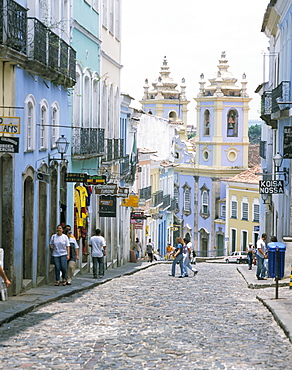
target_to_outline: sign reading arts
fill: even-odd
[[[10,117],[0,116],[0,134],[20,134],[20,118],[18,117]]]
[[[259,181],[259,183],[260,186],[259,191],[260,194],[283,194],[284,192],[284,181],[282,180],[263,180]]]

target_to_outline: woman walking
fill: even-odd
[[[176,264],[178,263],[180,264],[181,274],[179,277],[181,278],[185,277],[185,269],[183,263],[183,246],[184,242],[182,238],[180,237],[178,237],[176,238],[177,246],[176,250],[174,254],[174,259],[172,265],[172,270],[170,276],[173,276],[174,278],[175,274]]]
[[[56,279],[55,286],[60,286],[60,272],[62,272],[62,285],[65,286],[67,277],[67,261],[70,257],[70,244],[67,235],[63,234],[63,228],[60,224],[57,227],[57,233],[52,235],[50,242],[50,248],[52,252],[53,261],[55,266],[55,275]]]

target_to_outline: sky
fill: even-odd
[[[121,50],[122,56],[121,91],[130,95],[135,99],[130,106],[140,108],[139,102],[142,98],[145,79],[148,78],[150,87],[157,78],[165,55],[170,69],[170,77],[180,85],[181,79],[185,77],[187,99],[191,102],[188,107],[188,124],[196,124],[195,120],[196,114],[194,97],[198,95],[200,75],[204,73],[206,82],[218,72],[217,64],[222,52],[225,51],[229,66],[229,70],[238,80],[237,86],[241,86],[240,82],[243,72],[247,77],[247,92],[252,99],[250,103],[249,120],[259,120],[260,112],[260,96],[253,91],[263,82],[263,53],[267,51],[268,39],[261,30],[264,14],[270,0],[203,0],[122,0],[122,35]]]

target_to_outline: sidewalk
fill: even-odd
[[[75,293],[92,288],[115,278],[132,274],[139,270],[147,268],[150,264],[143,260],[136,263],[128,263],[115,269],[106,270],[104,278],[98,279],[93,279],[92,273],[83,274],[78,275],[73,278],[72,285],[60,286],[54,286],[54,282],[37,288],[33,288],[16,296],[11,297],[6,301],[0,301],[0,326],[11,321],[12,320],[29,312],[41,305],[59,300],[60,298],[69,296]],[[160,262],[153,262],[152,265],[158,263]]]
[[[286,278],[279,281],[278,299],[275,298],[276,294],[276,285],[274,279],[270,278],[266,280],[257,280],[255,273],[255,268],[252,270],[248,270],[248,265],[242,265],[237,267],[238,272],[242,275],[247,284],[249,288],[254,289],[259,289],[259,294],[257,295],[257,299],[262,302],[265,307],[271,312],[279,326],[281,327],[292,344],[292,289],[289,288],[290,282],[290,278]]]

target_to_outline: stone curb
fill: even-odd
[[[292,322],[291,313],[277,301],[281,301],[281,299],[275,300],[268,298],[264,298],[260,296],[255,297],[271,312],[274,318],[277,323],[283,330],[285,334],[288,338],[291,343],[292,343]]]

